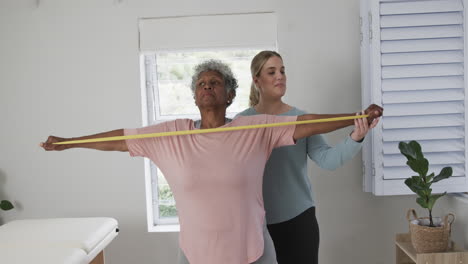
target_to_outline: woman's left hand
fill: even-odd
[[[354,130],[350,135],[353,140],[357,142],[359,142],[363,139],[370,129],[374,128],[377,124],[379,120],[379,118],[375,118],[369,126],[367,119],[368,118],[356,118],[358,119],[354,119],[354,126],[355,126]],[[360,115],[365,113],[363,110],[362,113],[356,113],[356,115]]]

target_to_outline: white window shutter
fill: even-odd
[[[406,158],[399,152],[398,143],[403,141],[417,140],[430,164],[429,173],[433,172],[437,175],[444,166],[453,167],[453,177],[433,184],[433,193],[446,192],[468,192],[468,183],[466,175],[466,146],[465,136],[466,124],[465,105],[466,69],[463,64],[466,59],[465,50],[466,21],[465,12],[466,0],[429,0],[423,1],[361,0],[361,54],[362,102],[364,107],[374,102],[384,107],[384,115],[381,121],[364,142],[363,153],[364,190],[379,195],[396,195],[413,193],[404,183],[405,179],[416,174],[406,164]]]

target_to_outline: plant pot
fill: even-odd
[[[445,252],[448,248],[451,229],[451,226],[455,219],[454,214],[450,213],[446,215],[443,219],[439,217],[433,217],[433,220],[435,227],[429,227],[429,217],[423,217],[419,218],[416,213],[414,209],[409,209],[407,213],[407,217],[409,224],[409,229],[410,231],[412,244],[417,253],[428,253]],[[414,217],[411,220],[411,214]]]

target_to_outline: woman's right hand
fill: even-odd
[[[368,119],[368,125],[371,125],[375,119],[381,117],[383,114],[383,109],[382,107],[375,104],[371,104],[365,111],[364,109],[364,114],[365,114],[369,115],[367,119]]]
[[[69,147],[66,145],[61,145],[53,144],[53,143],[65,141],[68,141],[69,139],[52,136],[49,136],[45,142],[41,142],[39,145],[45,150],[48,151],[61,151],[66,149]]]

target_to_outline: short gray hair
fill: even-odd
[[[203,62],[194,67],[194,73],[192,77],[191,88],[193,94],[195,93],[196,87],[196,83],[199,77],[203,72],[212,71],[218,72],[222,76],[225,83],[225,89],[227,93],[233,91],[235,96],[236,89],[238,86],[237,80],[228,65],[218,60],[211,59]]]

